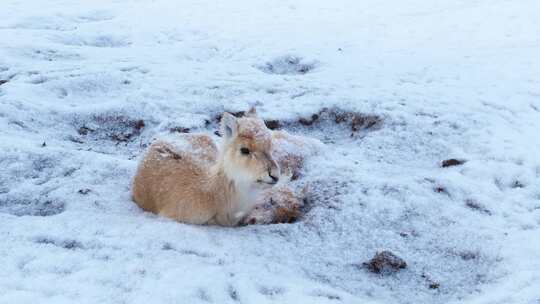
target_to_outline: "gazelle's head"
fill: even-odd
[[[276,184],[279,178],[280,172],[278,165],[271,154],[272,148],[272,135],[270,130],[266,126],[263,120],[257,117],[254,107],[244,117],[238,118],[226,112],[222,115],[221,122],[221,132],[223,139],[222,153],[224,170],[226,175],[237,183],[252,186],[270,187]]]

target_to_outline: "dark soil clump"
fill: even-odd
[[[448,167],[462,165],[466,162],[465,160],[455,159],[452,158],[452,159],[443,160],[441,163],[441,167],[445,168]]]
[[[377,252],[375,256],[368,262],[363,263],[363,266],[370,271],[374,273],[381,274],[387,274],[394,273],[406,268],[408,264],[404,260],[393,253],[389,251],[383,251],[381,252]]]

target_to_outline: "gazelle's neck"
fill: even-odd
[[[252,208],[257,196],[258,191],[254,189],[252,185],[234,180],[234,179],[226,174],[222,156],[218,158],[216,164],[212,167],[208,186],[215,195],[216,202],[216,206],[218,209],[218,220],[221,224],[236,225]]]

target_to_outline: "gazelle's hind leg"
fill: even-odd
[[[174,220],[178,220],[178,206],[174,204],[170,204],[159,210],[158,215],[169,218]]]
[[[200,225],[209,224],[215,224],[214,220],[215,214],[214,210],[210,209],[202,209],[200,210],[192,208],[186,208],[181,206],[177,204],[168,204],[161,209],[158,213],[158,215],[182,222],[187,223]]]

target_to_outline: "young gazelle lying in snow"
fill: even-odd
[[[219,150],[209,136],[202,134],[183,134],[185,145],[181,147],[160,140],[152,144],[139,167],[133,183],[133,199],[143,209],[182,222],[196,224],[214,224],[226,226],[233,226],[243,223],[266,223],[276,221],[289,221],[281,218],[271,219],[278,213],[282,215],[289,205],[293,215],[299,207],[292,190],[283,185],[273,189],[281,177],[288,178],[281,173],[299,171],[307,151],[314,147],[314,143],[307,141],[305,147],[302,138],[279,131],[274,133],[266,127],[263,120],[256,117],[255,109],[251,109],[245,117],[237,118],[228,113],[224,113],[221,120],[222,143]],[[280,208],[280,212],[271,211],[272,204],[268,205],[267,198]],[[280,202],[280,197],[288,198]],[[255,210],[256,203],[261,205]],[[250,217],[252,211],[256,212]]]

